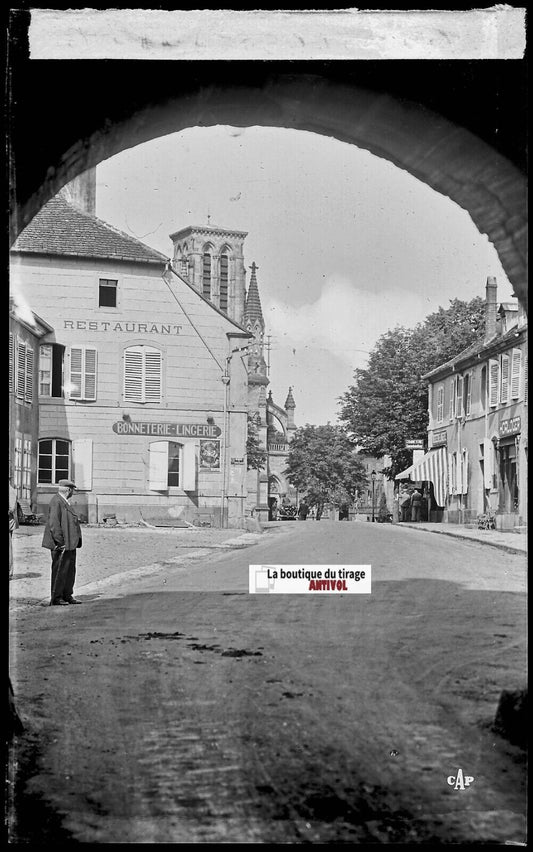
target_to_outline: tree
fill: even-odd
[[[266,466],[267,454],[259,439],[257,420],[255,416],[249,413],[247,421],[247,440],[246,444],[247,460],[247,470],[261,470]]]
[[[290,483],[300,491],[306,493],[310,504],[317,504],[319,518],[325,503],[330,502],[339,505],[352,502],[356,495],[357,490],[366,484],[366,476],[363,463],[357,456],[357,449],[342,427],[329,424],[317,426],[308,424],[296,430],[290,442],[285,473]]]
[[[392,464],[383,471],[391,478],[411,464],[411,452],[405,449],[405,440],[426,438],[428,421],[428,383],[421,376],[454,357],[479,339],[484,330],[484,301],[478,297],[471,301],[451,300],[449,309],[440,308],[411,330],[400,326],[385,333],[378,341],[370,355],[367,369],[355,369],[354,382],[340,398],[341,410],[339,419],[357,445],[369,453],[381,457],[386,454],[391,456]]]

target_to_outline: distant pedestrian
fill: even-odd
[[[400,513],[402,522],[406,522],[410,520],[411,498],[410,493],[408,489],[404,489],[400,494],[399,503]]]
[[[51,596],[50,605],[59,605],[63,606],[82,603],[73,597],[74,584],[76,573],[76,550],[82,546],[82,537],[79,519],[69,502],[76,486],[72,481],[64,479],[58,482],[58,493],[53,496],[49,505],[48,515],[43,536],[42,546],[50,550],[52,559],[51,574]]]
[[[301,502],[299,508],[298,512],[298,516],[299,520],[305,521],[309,512],[309,506],[304,498]]]
[[[416,489],[412,492],[410,506],[411,504],[411,521],[416,522],[420,522],[420,514],[421,510],[422,496],[420,492]]]

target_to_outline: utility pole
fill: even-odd
[[[267,375],[269,378],[270,372],[270,362],[271,342],[272,336],[273,335],[269,334],[265,336],[267,341],[265,347],[267,354]]]

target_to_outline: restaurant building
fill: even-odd
[[[223,243],[228,273],[222,286],[213,269],[212,290],[207,295],[207,272],[193,286],[165,256],[101,221],[94,214],[94,207],[78,206],[79,199],[62,192],[48,203],[20,235],[11,254],[11,286],[41,319],[37,340],[26,344],[29,329],[19,331],[16,346],[28,346],[33,355],[32,385],[15,386],[14,394],[23,394],[13,411],[14,455],[25,446],[33,461],[23,462],[36,473],[28,487],[38,510],[44,512],[60,478],[73,478],[78,489],[73,500],[83,520],[99,523],[115,515],[118,521],[242,526],[247,498],[246,459],[248,396],[248,365],[243,353],[252,335],[234,317],[240,299],[244,305],[244,278],[241,261],[242,233],[236,234],[235,252],[228,231]],[[34,420],[23,420],[19,409],[29,407],[27,417],[35,416],[37,397],[39,405],[38,439]],[[21,360],[13,375],[22,374]]]
[[[428,452],[419,462],[398,476],[427,482],[431,504],[431,520],[458,523],[472,523],[482,514],[493,515],[498,529],[511,529],[525,525],[527,516],[527,456],[528,452],[527,421],[527,320],[521,304],[510,302],[497,304],[497,281],[489,276],[486,287],[485,333],[483,338],[455,357],[426,374],[429,384]]]

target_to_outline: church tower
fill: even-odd
[[[268,384],[267,367],[264,357],[264,341],[265,325],[259,293],[256,274],[258,268],[254,261],[251,267],[251,277],[244,311],[243,324],[246,329],[253,334],[253,338],[250,342],[250,352],[248,361],[249,377],[249,384]]]
[[[173,245],[173,269],[184,278],[200,293],[222,311],[237,322],[242,323],[245,304],[245,272],[243,247],[247,232],[227,229],[209,224],[204,226],[188,226],[170,235]]]

